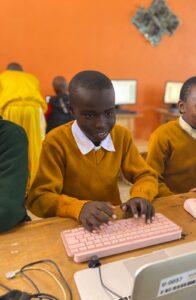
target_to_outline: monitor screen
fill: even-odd
[[[183,84],[182,82],[167,82],[166,84],[165,91],[164,102],[167,104],[174,104],[178,103],[180,94],[180,91]]]
[[[118,105],[134,104],[136,103],[136,99],[137,81],[135,80],[112,80],[112,83],[114,87],[115,93],[115,104]]]

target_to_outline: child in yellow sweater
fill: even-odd
[[[174,194],[184,193],[190,191],[196,191],[195,186],[196,188],[196,77],[191,77],[183,85],[180,94],[180,99],[178,105],[181,115],[179,119],[167,123],[159,127],[152,135],[150,140],[147,158],[147,162],[152,168],[158,172],[160,176],[159,183],[159,197]]]
[[[128,180],[134,184],[130,192],[130,199],[123,205],[123,209],[131,212],[134,217],[145,215],[148,222],[152,221],[154,214],[154,209],[150,202],[157,195],[158,189],[157,175],[146,163],[140,155],[133,142],[130,132],[124,128],[115,124],[115,98],[114,89],[110,80],[106,76],[99,72],[93,71],[84,71],[77,74],[71,81],[69,87],[69,95],[72,112],[77,120],[52,130],[47,136],[43,145],[38,173],[30,192],[27,204],[29,209],[35,214],[41,217],[50,217],[55,216],[76,218],[88,230],[92,230],[98,227],[103,223],[108,223],[111,217],[115,217],[113,205],[119,205],[121,202],[118,187],[118,176],[120,169]]]

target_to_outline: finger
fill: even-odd
[[[90,215],[87,219],[87,221],[91,226],[93,230],[96,229],[98,229],[101,224],[101,222],[100,222],[92,215]]]
[[[98,203],[97,208],[101,211],[102,211],[107,215],[112,218],[116,218],[113,216],[115,216],[114,209],[106,203]]]
[[[153,205],[152,208],[152,213],[151,220],[154,221],[155,217],[155,209]]]
[[[82,220],[81,222],[83,226],[87,231],[92,232],[93,228],[92,228],[91,224],[88,223],[86,219]]]
[[[151,223],[152,208],[152,205],[147,205],[146,221],[147,224]]]
[[[126,203],[122,203],[124,204],[120,204],[122,205],[120,206],[123,211],[126,211],[127,210],[127,206]]]
[[[146,216],[147,212],[147,202],[143,200],[144,201],[141,200],[140,202],[141,216],[144,217]]]
[[[127,205],[129,209],[130,209],[132,213],[135,218],[138,218],[138,211],[136,206],[136,202],[135,204],[134,200],[132,200],[128,202]]]
[[[108,215],[107,215],[102,211],[98,209],[93,212],[93,216],[102,224],[103,223],[108,223],[110,219]]]

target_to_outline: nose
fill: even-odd
[[[106,124],[104,116],[101,116],[97,117],[96,121],[95,128],[100,131],[104,131]]]

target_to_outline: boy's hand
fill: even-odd
[[[121,205],[122,210],[123,210],[129,213],[131,216],[132,217],[139,218],[137,217],[143,216],[146,218],[146,222],[149,223],[153,221],[155,214],[155,210],[151,203],[146,200],[147,199],[139,198],[132,198],[134,199],[130,199],[125,203]]]
[[[101,224],[105,223],[107,224],[110,220],[111,218],[115,219],[116,217],[114,213],[114,207],[110,204],[106,202],[102,202],[94,201],[93,202],[89,202],[84,205],[81,211],[79,216],[79,220],[82,224],[88,231],[92,231],[99,228]]]
[[[196,188],[194,188],[189,191],[190,192],[196,192]]]

